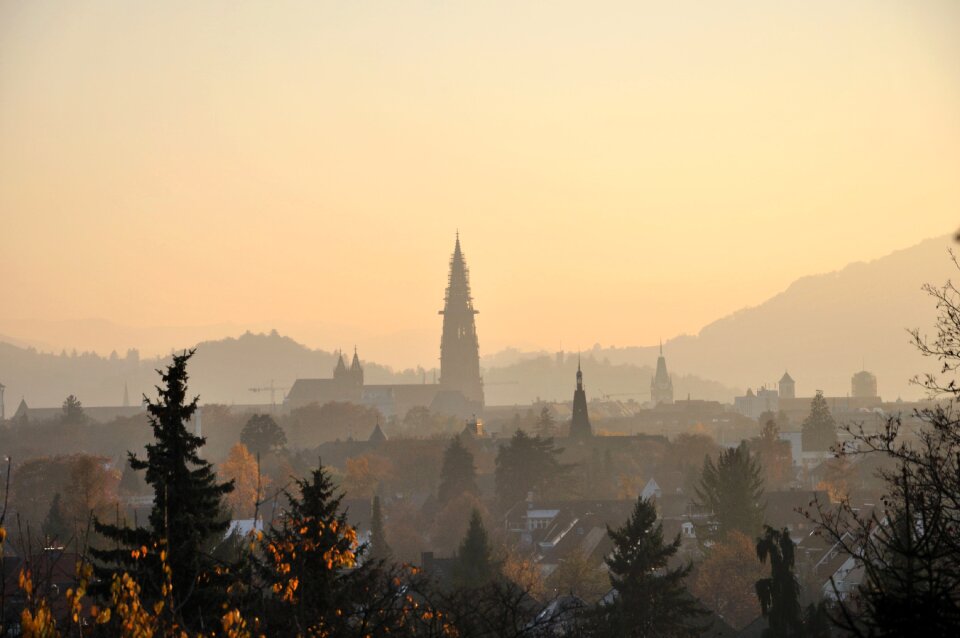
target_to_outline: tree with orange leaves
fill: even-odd
[[[378,484],[388,476],[392,469],[389,460],[381,456],[372,454],[365,454],[360,456],[348,458],[345,464],[345,475],[342,486],[345,492],[352,498],[372,498]]]
[[[253,516],[256,509],[256,505],[269,483],[269,479],[261,476],[257,460],[249,451],[243,443],[236,443],[231,449],[226,460],[221,464],[218,473],[223,480],[233,482],[234,490],[224,498],[226,505],[231,508],[234,518],[248,518]]]
[[[285,492],[289,503],[287,514],[279,525],[268,532],[264,540],[264,551],[266,558],[264,580],[272,584],[273,595],[269,600],[270,609],[263,615],[272,625],[268,633],[275,635],[320,635],[340,623],[338,619],[352,603],[344,598],[344,580],[349,577],[345,569],[355,567],[359,549],[356,531],[349,525],[341,508],[342,494],[337,494],[329,473],[321,466],[312,471],[310,478],[296,481],[297,493]]]

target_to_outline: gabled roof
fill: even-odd
[[[784,374],[780,379],[779,383],[783,384],[784,383],[790,383],[795,382],[786,370]]]
[[[654,478],[651,478],[647,483],[641,492],[641,496],[645,499],[649,499],[657,496],[663,492],[660,487]]]

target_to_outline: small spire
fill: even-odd
[[[660,339],[659,349],[659,353],[662,358],[663,355],[663,350],[662,346],[663,346],[662,340],[662,336]]]

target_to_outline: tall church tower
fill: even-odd
[[[588,438],[593,436],[592,426],[589,421],[586,399],[581,368],[578,359],[578,367],[576,375],[576,388],[573,401],[572,413],[572,417],[569,434],[570,438]]]
[[[475,322],[476,311],[473,306],[469,283],[469,271],[466,265],[457,234],[454,252],[451,258],[448,284],[445,295],[444,309],[438,313],[443,315],[443,327],[441,343],[440,384],[441,390],[458,391],[470,402],[478,404],[482,409],[484,401],[482,380],[480,376],[478,341]]]
[[[657,362],[656,371],[651,383],[650,393],[651,395],[651,401],[654,406],[661,404],[672,404],[674,401],[674,397],[672,380],[667,371],[666,365],[661,342],[659,356]]]

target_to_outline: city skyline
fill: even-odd
[[[559,3],[548,12],[530,8],[377,7],[377,19],[359,7],[290,6],[265,13],[253,6],[163,7],[108,12],[104,21],[91,19],[98,4],[68,7],[40,2],[0,8],[0,201],[7,243],[0,257],[7,321],[27,326],[100,317],[123,326],[226,326],[278,329],[319,348],[369,343],[363,350],[391,365],[426,364],[436,350],[434,317],[449,240],[458,226],[470,242],[484,354],[509,347],[575,350],[584,336],[605,344],[654,344],[770,298],[798,278],[875,258],[953,229],[960,192],[960,90],[953,80],[960,51],[956,3],[934,2],[915,7],[820,3],[790,7],[743,1],[720,11],[643,4],[611,5],[586,20],[574,5]],[[76,326],[53,327],[51,346],[68,347]],[[565,308],[546,325],[540,321],[543,308]]]

